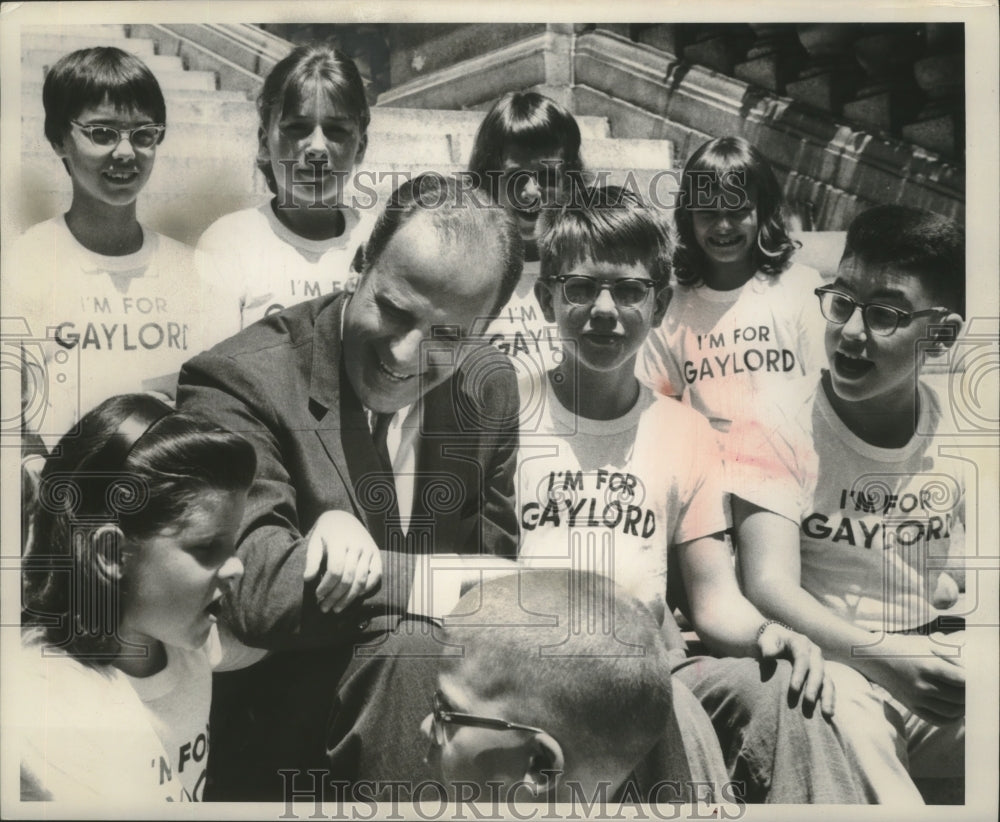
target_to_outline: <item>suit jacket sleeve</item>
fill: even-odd
[[[488,444],[484,462],[487,466],[481,503],[482,530],[485,552],[516,560],[519,541],[519,534],[515,501],[516,468],[519,445],[518,415],[519,401],[516,379],[513,370],[504,368],[505,377],[494,384],[494,391],[486,391],[486,405],[492,415],[502,408],[501,421],[495,433],[495,441]]]
[[[183,411],[200,414],[226,429],[241,434],[253,444],[259,464],[237,541],[237,552],[244,566],[244,575],[224,601],[223,616],[233,634],[247,645],[275,649],[324,644],[352,644],[374,637],[394,626],[405,609],[413,577],[413,559],[401,553],[383,551],[383,585],[366,600],[356,602],[339,614],[319,612],[314,594],[318,578],[308,585],[304,583],[305,541],[303,533],[312,523],[300,523],[296,487],[287,468],[296,458],[282,452],[302,442],[302,432],[288,430],[289,423],[270,398],[275,395],[257,373],[251,373],[237,358],[208,351],[185,364],[180,376],[178,402]],[[344,510],[351,510],[345,499]]]

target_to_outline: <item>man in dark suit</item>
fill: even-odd
[[[422,592],[412,591],[416,556],[429,553],[516,556],[517,542],[513,477],[517,448],[517,390],[512,368],[498,351],[467,338],[471,328],[499,312],[522,272],[518,231],[502,210],[470,205],[453,181],[426,174],[401,186],[393,195],[365,247],[362,275],[354,290],[303,303],[261,321],[187,363],[181,373],[178,403],[246,436],[257,450],[258,470],[236,547],[246,571],[224,602],[224,620],[244,643],[278,650],[259,667],[216,677],[208,797],[219,799],[280,799],[287,784],[278,769],[300,769],[329,767],[333,779],[381,778],[394,768],[396,777],[420,779],[424,747],[398,683],[433,678],[434,664],[424,656],[403,667],[391,654],[377,652],[405,616],[411,627]]]

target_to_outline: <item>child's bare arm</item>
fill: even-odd
[[[852,666],[883,686],[919,716],[935,723],[951,721],[964,714],[964,669],[951,664],[934,653],[929,638],[887,634],[879,641],[885,653],[875,656],[856,657],[853,649],[871,646],[875,638],[873,634],[842,619],[801,587],[799,535],[798,525],[784,517],[733,497],[733,512],[742,582],[748,598],[766,615],[781,620],[809,637],[822,648],[827,657]]]
[[[714,652],[734,657],[753,656],[760,658],[782,657],[791,660],[793,667],[789,690],[796,694],[801,690],[804,704],[815,704],[821,699],[824,714],[832,715],[834,707],[833,685],[825,671],[823,657],[818,647],[805,636],[778,623],[769,623],[757,608],[743,596],[736,579],[728,548],[722,538],[706,537],[677,545],[680,567],[691,608],[691,620],[699,636]]]

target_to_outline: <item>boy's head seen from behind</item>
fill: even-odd
[[[565,782],[576,781],[587,790],[604,780],[612,791],[662,735],[671,712],[670,667],[665,647],[652,614],[605,576],[561,570],[530,570],[488,581],[465,596],[446,623],[446,640],[464,649],[461,658],[450,657],[440,677],[440,690],[452,711],[506,720],[536,728],[543,733],[520,730],[505,731],[447,723],[445,745],[432,747],[431,758],[437,760],[447,781],[468,780],[484,786],[490,779],[510,785],[522,780],[535,785],[538,794],[565,789]],[[560,786],[545,771],[561,771]]]

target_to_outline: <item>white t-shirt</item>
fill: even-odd
[[[780,395],[785,379],[818,374],[826,364],[823,343],[825,325],[813,290],[824,283],[817,271],[795,263],[778,277],[759,272],[740,288],[721,292],[704,286],[676,286],[665,317],[648,338],[637,361],[636,376],[660,394],[679,397],[707,417],[715,429],[724,432],[757,402],[757,395]]]
[[[368,240],[376,216],[373,210],[360,211],[344,206],[345,229],[341,235],[324,240],[309,240],[295,233],[278,220],[269,201],[258,206],[225,215],[212,224],[202,235],[197,246],[198,268],[206,287],[214,293],[212,314],[215,320],[213,344],[265,317],[292,305],[342,289],[352,276],[351,266],[358,248]]]
[[[18,739],[22,778],[22,798],[114,803],[116,808],[141,810],[164,801],[202,801],[209,747],[208,729],[212,667],[227,668],[244,667],[262,658],[266,652],[242,646],[225,633],[223,646],[214,628],[207,643],[195,652],[166,645],[167,665],[162,671],[146,678],[129,677],[111,664],[92,669],[64,653],[29,642],[22,647],[14,691],[14,708],[5,720],[5,729]]]
[[[741,438],[742,450],[755,456],[729,468],[733,493],[800,523],[802,587],[843,618],[871,631],[901,631],[922,626],[940,615],[930,602],[937,580],[948,556],[957,557],[964,551],[965,461],[939,453],[938,431],[943,411],[937,393],[920,382],[917,433],[902,448],[880,448],[862,441],[840,421],[819,384],[802,401],[769,410],[767,423],[759,429],[734,430],[731,436]]]
[[[675,545],[720,532],[727,527],[723,509],[722,471],[716,436],[703,417],[675,400],[657,396],[643,385],[634,408],[618,419],[597,421],[574,416],[556,399],[547,378],[542,384],[521,385],[523,420],[518,462],[517,501],[521,532],[520,557],[531,567],[579,567],[609,576],[658,614],[663,615],[666,592],[668,551]]]
[[[4,314],[23,320],[22,360],[26,385],[24,417],[27,429],[40,434],[50,447],[88,411],[111,395],[157,388],[173,395],[177,373],[184,362],[204,349],[199,284],[192,249],[143,226],[143,246],[137,253],[120,256],[105,256],[89,251],[74,238],[62,215],[31,227],[15,242],[4,265]]]
[[[482,333],[485,339],[509,357],[519,375],[532,373],[538,380],[543,373],[556,367],[563,359],[563,344],[556,324],[546,322],[534,292],[534,286],[540,274],[540,263],[536,261],[524,262],[523,273],[509,301]]]

